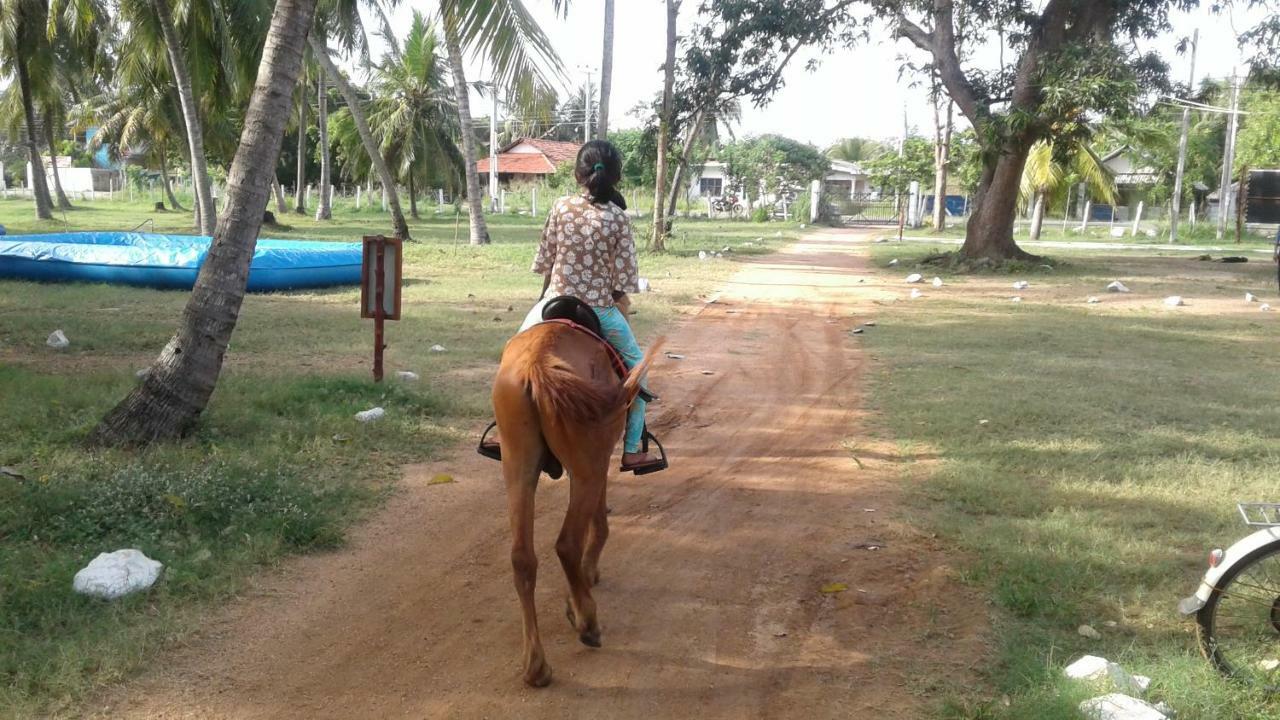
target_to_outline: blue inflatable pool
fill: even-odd
[[[210,237],[123,232],[82,232],[0,237],[0,277],[45,281],[78,281],[114,283],[172,289],[191,289],[211,243]],[[259,292],[356,284],[360,282],[362,252],[360,244],[266,239],[259,239],[251,265],[247,290]]]

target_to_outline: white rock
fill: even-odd
[[[1259,306],[1259,310],[1265,312],[1269,311],[1272,309],[1270,305],[1266,303],[1263,304]]]
[[[1029,282],[1023,280],[1014,282],[1012,288],[1016,290],[1021,290],[1025,289],[1029,287]]]
[[[1109,662],[1106,658],[1090,655],[1085,655],[1073,662],[1064,669],[1064,674],[1067,678],[1077,680],[1099,680],[1107,675]]]
[[[1108,284],[1106,289],[1110,292],[1128,293],[1131,290],[1121,282],[1117,280]]]
[[[703,261],[707,260],[709,256],[706,251],[699,251],[698,256],[699,260]]]
[[[1177,307],[1185,305],[1183,298],[1175,295],[1165,298],[1163,302],[1166,307]]]
[[[1078,627],[1077,631],[1080,636],[1091,639],[1099,639],[1102,635],[1090,625],[1085,624]]]
[[[776,231],[775,236],[781,238],[783,234],[780,230],[778,231]]]
[[[418,374],[410,371],[399,371],[395,374],[399,380],[409,382],[415,382],[420,379]]]
[[[1084,701],[1079,706],[1082,713],[1092,720],[1167,720],[1168,716],[1149,703],[1120,693],[1113,693]]]
[[[356,413],[354,417],[360,422],[365,423],[372,422],[381,419],[385,414],[385,410],[381,407],[375,407],[368,410]]]
[[[923,293],[917,289],[912,289],[910,293],[910,298],[915,299],[923,297]]]
[[[434,344],[436,345],[431,346],[430,351],[433,352],[445,352],[447,349],[443,346],[438,344]]]
[[[899,264],[899,260],[895,258],[896,259],[889,260],[891,261],[887,264],[891,267],[896,266]]]
[[[47,337],[46,344],[50,347],[56,349],[63,349],[69,346],[70,344],[69,340],[61,329],[57,329]]]
[[[944,283],[940,277],[934,277],[932,281],[932,286],[936,288],[942,287]]]
[[[641,293],[649,292],[650,288],[650,283],[648,279],[643,277],[637,279],[637,285]]]
[[[139,379],[144,379],[149,373],[149,368],[142,368],[135,372],[135,377]]]
[[[1166,702],[1162,701],[1155,704],[1155,709],[1168,717],[1172,718],[1175,714],[1175,712]]]
[[[1157,237],[1157,232],[1153,229],[1144,229],[1143,232],[1147,237],[1152,238]]]
[[[906,277],[905,282],[911,284],[918,283],[922,282],[923,278],[922,274],[916,273],[912,273]]]
[[[800,229],[804,229],[806,228],[806,224],[803,223],[799,225]]]
[[[1087,300],[1086,302],[1089,304],[1096,304],[1100,302],[1099,298],[1098,298],[1094,296],[1090,296]]]
[[[1110,232],[1110,236],[1114,238],[1123,238],[1125,234],[1125,228],[1112,228]]]
[[[1258,662],[1257,665],[1262,671],[1270,672],[1280,668],[1280,660],[1272,659],[1267,659]]]
[[[1246,292],[1244,298],[1247,303],[1257,302],[1257,297],[1252,294],[1253,293]]]
[[[1011,298],[1011,302],[1018,303],[1022,302],[1022,298],[1019,296],[1015,296]]]
[[[718,252],[713,255],[717,258],[719,258],[723,257],[722,253]]]
[[[110,553],[101,553],[84,568],[77,572],[73,580],[73,590],[78,593],[106,599],[114,599],[151,587],[158,578],[163,567],[162,563],[151,559],[137,549],[123,549]]]

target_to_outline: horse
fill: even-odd
[[[641,379],[663,341],[654,342],[642,362],[620,378],[602,341],[568,324],[552,322],[536,325],[512,338],[505,347],[493,385],[492,400],[500,436],[502,473],[506,488],[512,535],[511,558],[515,587],[520,600],[523,625],[523,681],[532,687],[546,687],[553,677],[540,640],[534,596],[538,563],[533,544],[535,492],[540,474],[546,467],[557,478],[560,466],[569,473],[570,496],[566,515],[555,547],[569,586],[565,613],[583,645],[601,647],[601,632],[591,588],[599,582],[599,559],[608,536],[606,489],[610,460],[624,429],[626,412],[641,389]]]

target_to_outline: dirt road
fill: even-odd
[[[96,706],[103,717],[174,718],[889,718],[921,716],[944,688],[966,683],[985,652],[983,605],[958,586],[939,544],[908,524],[899,506],[900,459],[890,447],[859,436],[865,421],[860,395],[867,361],[848,329],[872,315],[879,287],[856,251],[856,233],[823,233],[741,271],[712,302],[671,331],[668,350],[687,359],[662,361],[650,375],[663,400],[652,408],[651,425],[668,443],[673,469],[647,477],[614,476],[609,489],[612,531],[597,590],[604,648],[584,648],[563,618],[564,580],[552,547],[567,500],[567,483],[545,480],[539,490],[537,540],[541,550],[538,597],[543,639],[556,679],[547,690],[530,690],[520,683],[520,623],[509,563],[507,522],[498,466],[463,448],[449,461],[407,469],[403,491],[339,553],[301,558],[232,608],[195,642],[158,663],[160,668]],[[426,481],[438,472],[452,473],[459,482],[432,486]],[[833,582],[848,585],[843,592],[821,592]],[[855,442],[861,468],[845,446]]]

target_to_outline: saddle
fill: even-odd
[[[565,325],[588,335],[598,342],[606,352],[619,379],[625,379],[629,371],[621,355],[605,338],[599,318],[591,307],[577,298],[570,296],[557,296],[543,306],[541,324],[552,323]],[[477,451],[480,455],[501,461],[501,448],[496,442],[487,442],[488,436],[496,426],[496,422],[491,422],[482,435]],[[638,475],[666,468],[665,451],[646,427],[643,434],[643,451],[648,452],[650,440],[656,444],[663,456],[662,467],[634,471]],[[563,473],[563,466],[555,455],[548,452],[548,458],[543,469],[552,479],[558,479]],[[641,388],[639,394],[647,403],[656,400],[656,396]]]

